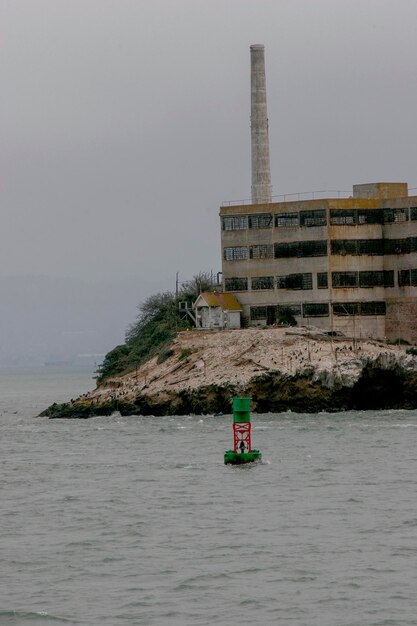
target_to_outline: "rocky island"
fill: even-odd
[[[252,397],[252,411],[260,413],[288,411],[305,412],[401,408],[406,409],[417,408],[417,350],[405,346],[388,345],[383,341],[354,339],[342,336],[332,336],[312,326],[297,327],[273,327],[215,331],[187,330],[178,333],[169,345],[165,345],[150,359],[133,370],[99,383],[96,389],[64,404],[53,404],[40,415],[52,418],[86,418],[96,415],[108,415],[115,411],[125,415],[169,415],[230,413],[231,397],[238,395]]]

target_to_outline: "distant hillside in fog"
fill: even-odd
[[[123,342],[126,328],[137,316],[137,305],[145,298],[156,291],[173,289],[173,285],[161,283],[154,284],[125,280],[90,284],[75,279],[38,276],[34,277],[26,276],[13,278],[0,278],[0,366],[42,364],[46,362],[71,361],[81,354],[103,354],[118,344]]]

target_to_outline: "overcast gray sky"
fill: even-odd
[[[322,189],[350,189],[353,183],[400,180],[417,187],[417,1],[409,0],[0,0],[0,179],[1,185],[0,278],[35,275],[96,281],[132,279],[132,285],[147,281],[175,281],[175,271],[185,278],[200,270],[221,270],[218,212],[222,200],[250,197],[250,98],[249,47],[253,42],[265,44],[273,194]]]

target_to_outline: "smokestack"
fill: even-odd
[[[271,197],[272,191],[270,169],[268,126],[266,94],[265,61],[263,45],[250,45],[251,65],[251,149],[252,171],[252,183],[251,192],[253,204],[268,203],[273,201]]]

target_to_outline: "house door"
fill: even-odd
[[[276,323],[276,307],[274,306],[268,306],[266,307],[267,319],[267,325],[272,325]]]

